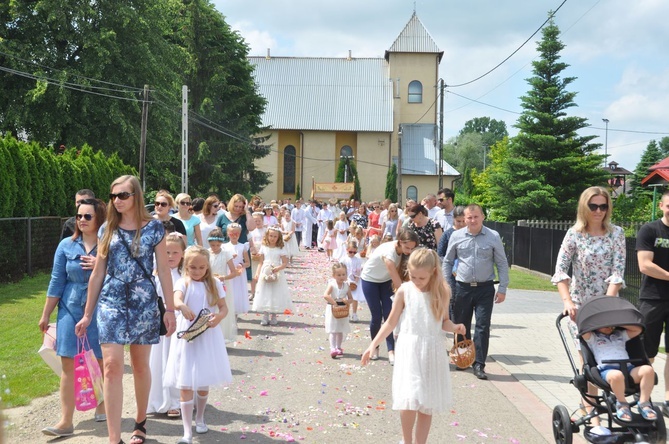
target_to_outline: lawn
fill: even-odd
[[[40,274],[30,278],[26,278],[18,283],[0,284],[0,350],[0,391],[5,408],[29,404],[33,398],[48,395],[58,389],[59,379],[37,353],[42,343],[42,334],[39,329],[38,324],[43,309],[46,292],[50,278],[50,274]],[[56,309],[51,320],[55,321]]]
[[[557,291],[557,287],[552,284],[548,278],[542,277],[529,272],[512,268],[509,270],[510,280],[509,288],[513,289],[530,290]]]

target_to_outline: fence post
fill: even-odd
[[[28,271],[28,275],[32,277],[33,276],[32,267],[32,251],[31,247],[32,241],[32,234],[31,236],[32,231],[31,226],[32,218],[28,217],[26,227],[27,225],[27,253]]]

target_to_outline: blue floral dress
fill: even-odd
[[[47,297],[54,297],[59,298],[58,306],[56,344],[56,351],[58,356],[73,358],[78,352],[78,342],[75,333],[75,325],[82,319],[87,298],[88,282],[91,274],[91,270],[82,270],[80,256],[89,254],[95,256],[97,252],[97,247],[93,248],[90,253],[86,252],[81,236],[74,240],[68,237],[60,242],[54,256],[54,261],[51,278],[47,292]],[[96,357],[102,358],[101,349],[98,342],[98,333],[97,324],[94,318],[87,330],[87,337]]]
[[[164,237],[164,228],[161,221],[151,220],[141,231],[140,253],[136,260],[131,256],[129,250],[132,246],[135,230],[124,230],[119,228],[112,237],[107,258],[107,271],[99,298],[97,309],[97,318],[100,343],[129,344],[155,344],[159,343],[160,317],[154,284],[146,277],[144,272],[137,262],[138,260],[149,274],[154,269],[153,258],[154,249]],[[123,236],[128,247],[120,240],[118,236]],[[104,232],[106,225],[102,225],[100,235]]]

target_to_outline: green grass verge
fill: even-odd
[[[28,404],[34,398],[47,395],[58,389],[59,379],[37,353],[42,343],[42,335],[38,326],[45,300],[50,274],[40,274],[30,278],[26,278],[17,283],[0,285],[0,352],[0,394],[4,407],[13,407]],[[56,309],[51,320],[55,321]]]
[[[509,271],[510,279],[509,288],[513,289],[530,290],[557,291],[557,287],[553,286],[548,278],[541,277],[529,272],[512,268]]]

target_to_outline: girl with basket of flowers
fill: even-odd
[[[350,326],[348,316],[349,306],[353,300],[347,278],[347,270],[346,266],[336,261],[332,266],[332,278],[328,283],[325,293],[324,298],[328,303],[325,310],[325,331],[329,334],[330,348],[330,354],[333,359],[343,355],[343,350],[341,347],[344,339],[344,335],[350,331]]]

